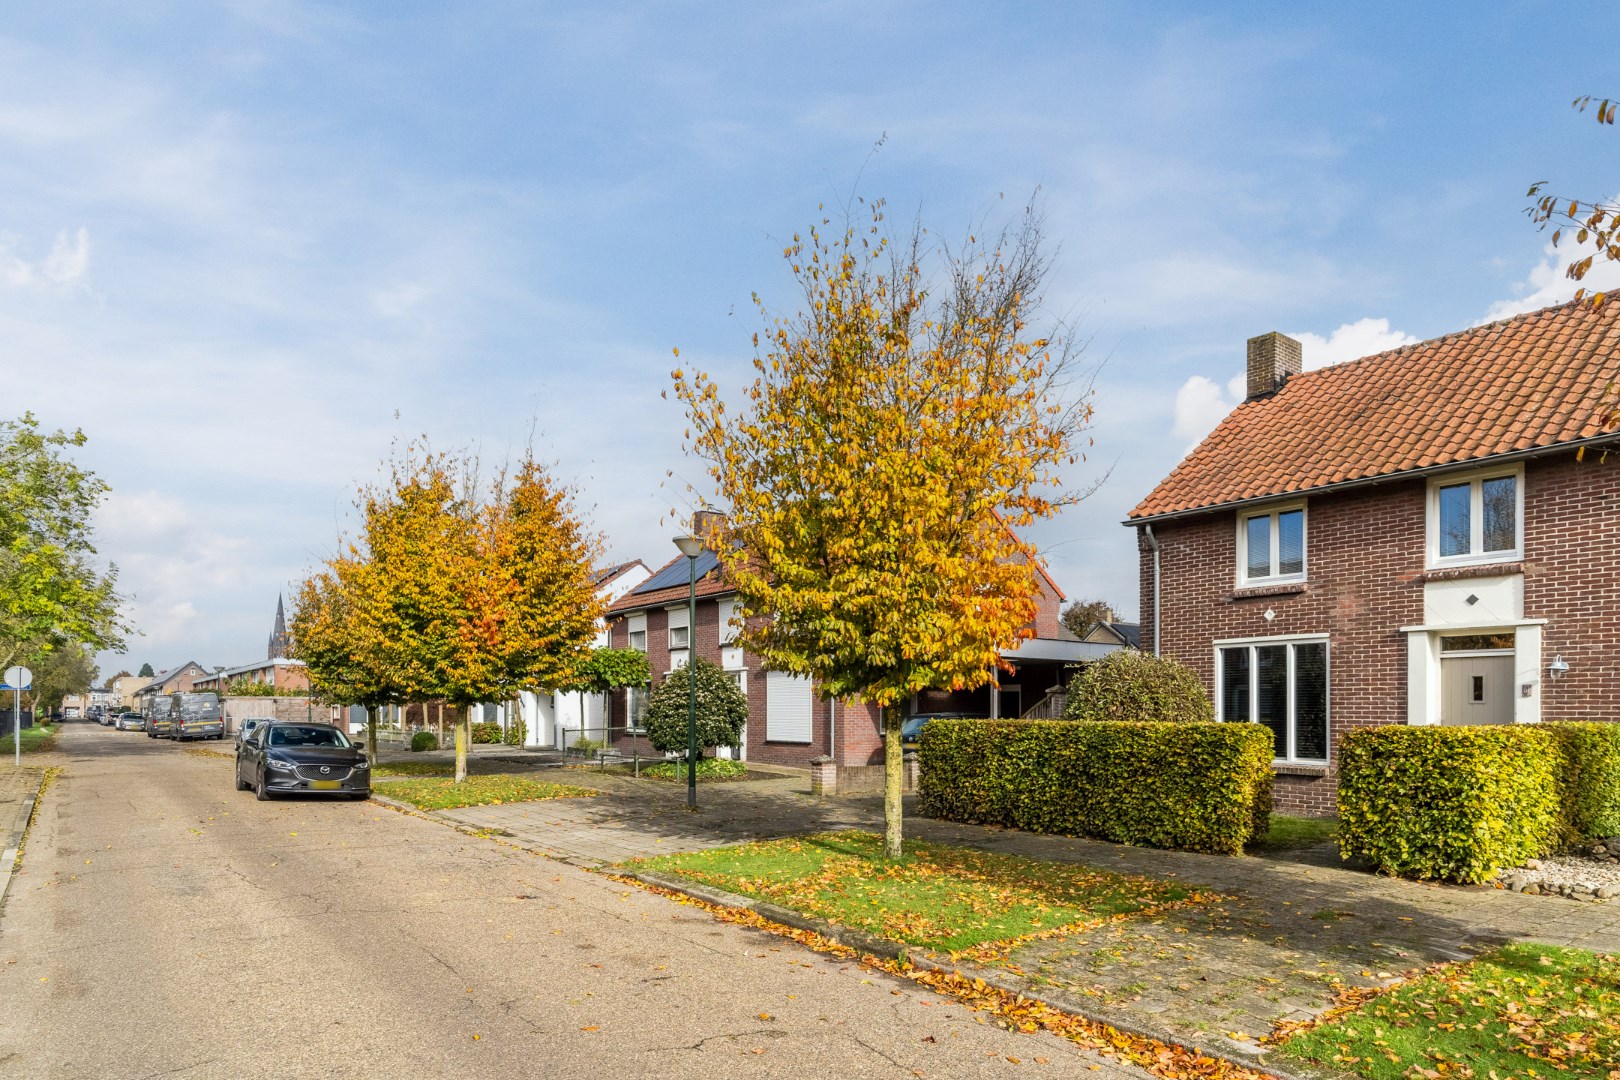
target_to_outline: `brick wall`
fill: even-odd
[[[1406,636],[1399,627],[1424,622],[1425,481],[1412,479],[1308,500],[1307,585],[1303,591],[1275,595],[1236,592],[1236,513],[1216,513],[1154,526],[1161,545],[1162,652],[1194,667],[1213,695],[1215,639],[1315,633],[1329,634],[1332,761],[1343,733],[1359,726],[1406,722]],[[1548,620],[1542,632],[1542,720],[1620,720],[1620,575],[1614,566],[1613,543],[1620,535],[1620,456],[1606,463],[1597,454],[1580,463],[1570,454],[1526,463],[1524,484],[1524,617]],[[1278,775],[1276,806],[1287,813],[1332,814],[1335,774],[1324,776]],[[1143,646],[1151,648],[1153,629],[1153,552],[1138,530]],[[1544,677],[1553,656],[1562,655],[1571,670],[1559,679]]]

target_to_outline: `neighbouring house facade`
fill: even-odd
[[[216,670],[194,680],[191,690],[210,691],[225,697],[233,685],[244,683],[270,687],[290,695],[305,694],[311,687],[304,662],[287,657],[292,648],[292,639],[287,629],[282,599],[279,595],[272,631],[268,639],[265,660]]]
[[[647,653],[654,684],[685,664],[692,653],[721,667],[742,689],[749,702],[749,718],[736,757],[775,765],[808,766],[814,758],[829,757],[839,766],[871,766],[884,760],[880,710],[852,698],[828,698],[810,678],[769,670],[738,642],[737,600],[713,552],[705,550],[696,559],[696,624],[689,624],[688,601],[690,567],[686,556],[678,556],[615,601],[608,611],[608,632],[613,647],[638,649]],[[1063,632],[1059,619],[1063,595],[1042,566],[1036,563],[1039,596],[1036,635],[1002,654],[1013,670],[1001,673],[999,683],[968,691],[925,692],[911,702],[910,712],[956,711],[1014,717],[1052,709],[1069,674],[1084,660],[1099,658],[1120,646],[1081,643]],[[648,691],[637,689],[611,694],[606,720],[612,743],[624,752],[653,753],[638,724]],[[707,532],[700,522],[696,534]]]
[[[141,711],[147,714],[153,698],[173,693],[194,691],[198,679],[207,678],[210,673],[194,660],[165,671],[135,689],[134,697]]]
[[[1278,809],[1315,816],[1334,813],[1337,746],[1345,732],[1366,725],[1515,723],[1620,719],[1620,579],[1610,561],[1620,530],[1620,433],[1606,386],[1620,371],[1620,306],[1573,302],[1320,370],[1302,372],[1300,345],[1277,333],[1248,342],[1247,398],[1130,513],[1139,548],[1143,647],[1187,663],[1204,678],[1220,720],[1262,722],[1275,733]]]

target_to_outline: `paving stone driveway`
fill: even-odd
[[[1341,986],[1380,984],[1435,961],[1460,959],[1504,941],[1526,939],[1620,954],[1620,904],[1582,904],[1558,898],[1524,896],[1494,889],[1430,885],[1377,876],[1340,865],[1331,848],[1270,858],[1210,856],[948,823],[907,815],[908,836],[1185,882],[1219,894],[1207,905],[1109,924],[1020,946],[993,965],[1048,998],[1087,1013],[1154,1028],[1210,1048],[1248,1044],[1269,1032],[1277,1020],[1306,1017],[1327,1006]],[[587,866],[605,866],[638,857],[704,849],[757,838],[850,828],[881,829],[881,802],[876,799],[813,799],[803,776],[700,787],[698,813],[684,810],[685,787],[580,769],[550,775],[601,791],[599,797],[463,809],[441,814],[463,824],[502,831],[523,844]]]

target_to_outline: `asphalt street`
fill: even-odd
[[[1141,1072],[1080,1051],[1058,1037],[1004,1031],[965,1007],[873,970],[824,956],[777,937],[716,921],[704,912],[518,848],[368,803],[291,800],[262,803],[233,790],[230,761],[133,734],[77,723],[63,729],[61,774],[44,798],[0,917],[0,1076],[126,1078],[261,1077],[788,1077],[1143,1076]]]

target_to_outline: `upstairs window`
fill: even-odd
[[[1428,554],[1432,566],[1517,560],[1522,555],[1522,476],[1517,470],[1493,474],[1482,474],[1465,479],[1445,478],[1430,485]]]
[[[634,650],[645,652],[647,649],[646,630],[629,630],[629,647]]]
[[[1305,581],[1306,577],[1306,533],[1305,510],[1303,506],[1293,506],[1255,513],[1239,514],[1237,543],[1238,579],[1240,587]]]
[[[689,641],[689,631],[687,625],[671,626],[669,630],[669,649],[684,649],[688,647]]]

